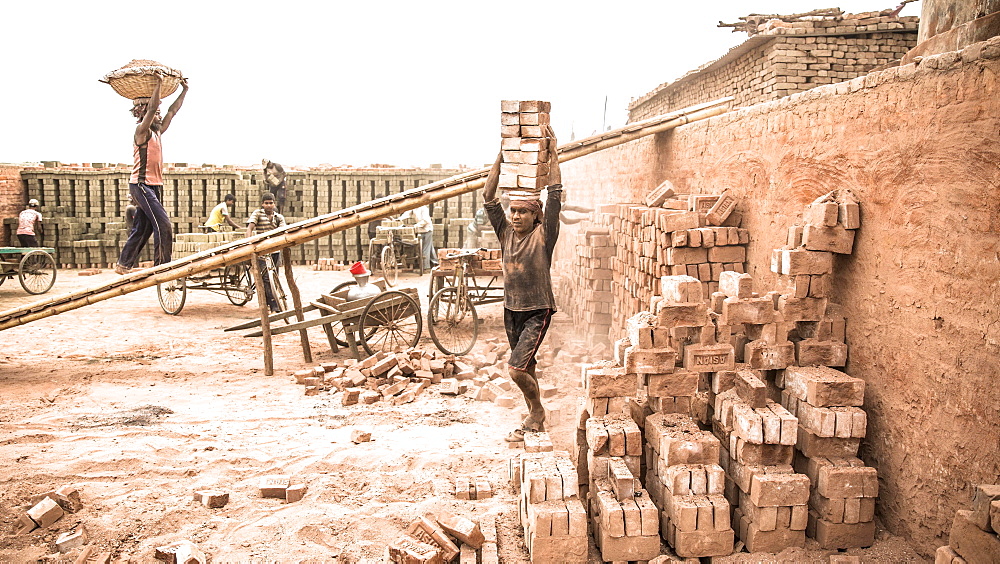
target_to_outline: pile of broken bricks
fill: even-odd
[[[522,404],[520,393],[507,375],[506,357],[510,347],[496,338],[488,338],[481,349],[460,359],[434,351],[426,351],[416,348],[396,353],[378,353],[359,361],[354,359],[323,363],[311,368],[291,372],[297,383],[304,386],[306,396],[329,392],[338,393],[343,406],[384,402],[394,405],[409,403],[432,385],[438,385],[437,391],[442,395],[462,396],[479,401],[490,401],[501,407],[514,408]],[[593,355],[601,355],[607,348],[603,345],[587,348],[578,343],[571,343],[557,349],[545,344],[540,351],[538,367],[542,370],[583,362]],[[539,387],[547,422],[557,425],[561,417],[561,407],[553,400],[559,389],[554,383],[542,381]]]
[[[465,517],[444,510],[440,510],[435,513],[419,517],[411,522],[405,533],[390,544],[386,550],[386,561],[401,564],[432,564],[452,562],[457,558],[461,564],[499,564],[499,557],[497,543],[496,518],[493,514],[484,515],[478,523]]]
[[[19,514],[14,524],[14,535],[25,535],[37,530],[49,528],[61,519],[66,513],[74,514],[81,510],[83,506],[79,490],[75,486],[65,485],[54,490],[33,496],[24,512]],[[58,553],[63,554],[85,546],[89,541],[88,531],[83,523],[78,523],[72,530],[61,533],[56,539],[54,545]]]

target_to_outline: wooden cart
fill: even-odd
[[[25,291],[30,294],[41,294],[47,292],[54,284],[56,277],[56,264],[53,256],[56,249],[49,247],[0,247],[0,285],[8,279],[17,278]]]
[[[287,325],[271,328],[271,335],[291,332],[319,326],[323,328],[333,352],[339,352],[339,347],[348,346],[355,358],[360,358],[358,343],[370,355],[380,352],[393,352],[416,346],[421,334],[423,321],[417,289],[411,288],[386,290],[384,279],[372,282],[382,291],[377,296],[348,301],[346,297],[351,287],[344,285],[303,306],[303,314],[317,312],[319,317],[293,322]],[[246,337],[262,337],[261,320],[255,320],[228,328],[225,331],[253,329]],[[273,321],[293,318],[297,313],[293,310],[272,314],[268,320]]]

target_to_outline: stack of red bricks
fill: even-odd
[[[518,498],[519,516],[524,532],[525,543],[534,562],[587,562],[588,548],[588,534],[587,513],[580,499],[577,481],[577,470],[565,451],[554,451],[547,433],[526,433],[524,442],[525,452],[512,459],[510,465],[510,476]]]
[[[736,508],[734,512],[734,526],[749,551],[778,553],[786,548],[804,546],[807,523],[810,480],[806,475],[794,472],[791,465],[798,431],[798,420],[782,406],[769,399],[767,386],[754,371],[743,369],[733,372],[731,388],[718,394],[715,399],[713,430],[726,446],[722,450],[722,463],[729,479],[726,494]]]
[[[782,401],[799,419],[795,467],[809,476],[812,487],[810,499],[809,536],[815,538],[823,548],[867,547],[874,543],[874,511],[878,488],[877,470],[866,465],[856,456],[867,426],[866,414],[860,407],[863,403],[865,382],[828,367],[814,366],[810,367],[789,367],[783,371],[779,384],[783,384]]]
[[[502,270],[502,250],[498,248],[492,249],[481,249],[477,251],[476,255],[472,256],[469,263],[471,267],[475,270],[498,271]],[[448,257],[464,251],[464,249],[454,248],[438,248],[438,255],[439,263],[438,272],[448,272],[453,271],[458,259]]]
[[[949,538],[949,544],[938,548],[936,552],[935,564],[960,564],[982,562],[1000,562],[1000,497],[1000,484],[991,485],[983,484],[975,486],[970,510],[957,510]]]
[[[642,434],[636,422],[627,414],[613,414],[603,416],[591,417],[586,421],[585,430],[587,449],[586,455],[587,483],[584,489],[588,494],[591,519],[594,526],[594,538],[605,562],[650,560],[658,555],[660,543],[659,512],[650,494],[643,488],[640,481],[643,446]]]
[[[569,312],[577,328],[585,331],[588,339],[606,341],[611,328],[613,300],[612,283],[613,274],[611,261],[617,252],[611,241],[610,230],[605,226],[590,226],[578,231],[572,268],[573,276],[570,283],[575,286],[583,286],[577,291],[571,290],[561,293],[567,298],[561,306],[563,310]]]
[[[614,307],[611,339],[618,339],[621,335],[613,332],[618,328],[623,328],[628,317],[646,308],[651,297],[659,293],[660,277],[666,275],[688,275],[702,282],[704,296],[717,291],[720,272],[727,271],[743,272],[749,235],[747,231],[738,227],[741,217],[736,209],[737,201],[727,192],[716,194],[677,194],[670,182],[665,182],[648,195],[644,205],[618,204],[600,207],[596,218],[598,223],[609,227],[617,254],[612,262]]]
[[[549,148],[545,128],[549,123],[550,103],[541,101],[527,101],[505,100],[501,102],[501,137],[503,161],[501,167],[498,188],[507,192],[512,199],[538,199],[548,175],[549,150],[556,150],[556,146]]]

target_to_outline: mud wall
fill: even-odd
[[[892,533],[909,538],[927,556],[946,541],[954,513],[969,503],[972,483],[996,483],[1000,471],[1000,265],[1000,37],[965,49],[922,59],[919,64],[894,68],[720,116],[564,164],[568,201],[585,205],[637,200],[664,178],[686,191],[712,193],[728,188],[741,199],[744,227],[749,228],[748,266],[758,288],[768,289],[775,279],[769,269],[771,249],[783,246],[787,227],[795,222],[804,204],[833,189],[849,188],[861,199],[862,223],[852,255],[838,258],[835,300],[843,304],[848,317],[849,373],[867,381],[866,406],[870,422],[861,457],[878,469],[881,485],[877,514]]]

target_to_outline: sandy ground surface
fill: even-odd
[[[83,522],[94,545],[123,561],[148,562],[157,546],[184,539],[195,542],[214,562],[375,562],[383,559],[385,548],[416,516],[442,508],[474,519],[497,518],[501,561],[528,561],[517,519],[516,495],[508,480],[508,461],[515,453],[502,439],[524,414],[523,406],[509,409],[463,397],[442,396],[433,385],[412,403],[394,407],[386,404],[343,406],[334,392],[307,397],[289,374],[295,370],[349,357],[349,352],[332,353],[318,328],[309,332],[314,362],[305,364],[297,333],[275,336],[275,376],[264,376],[261,342],[222,329],[255,317],[255,308],[233,306],[223,295],[192,290],[180,316],[164,315],[151,288],[0,333],[0,562],[57,561],[55,537]],[[10,534],[14,521],[32,496],[66,484],[79,487],[85,508],[45,529],[17,537]],[[542,369],[542,380],[558,384],[559,421],[549,426],[557,449],[571,450],[579,392],[578,364]],[[309,487],[304,500],[290,504],[257,496],[259,478],[282,473]],[[868,562],[920,561],[903,540],[882,533],[872,549],[846,551]],[[456,501],[443,487],[460,475],[486,475],[497,494],[489,500]],[[345,272],[320,272],[296,266],[296,278],[305,299],[312,299],[350,276]],[[831,552],[817,549],[791,550],[778,556],[737,554],[718,562],[828,561]],[[63,270],[49,296],[99,284],[116,276],[110,271],[85,278]],[[222,509],[209,509],[191,500],[192,492],[206,487],[230,492],[230,502]],[[481,310],[485,323],[479,346],[489,337],[504,338],[499,304]],[[0,286],[0,310],[34,302],[16,283]],[[567,318],[554,322],[549,347],[572,343],[573,327]],[[428,277],[403,276],[401,285],[418,287],[425,307]],[[373,443],[351,443],[352,429],[372,431]],[[435,350],[425,331],[420,347]]]

